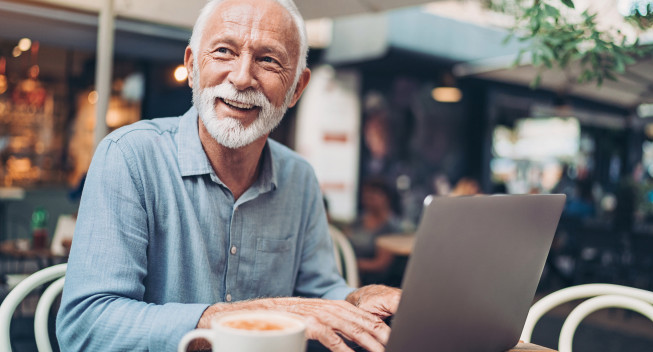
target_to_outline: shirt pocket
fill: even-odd
[[[256,257],[254,269],[254,282],[259,297],[270,297],[291,296],[294,289],[295,267],[295,242],[293,238],[289,239],[275,239],[258,237],[256,247]]]

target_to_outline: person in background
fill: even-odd
[[[297,154],[267,137],[281,120],[287,108],[296,105],[311,76],[305,62],[308,48],[304,23],[294,3],[289,0],[211,0],[205,5],[194,27],[184,58],[195,105],[183,116],[142,121],[114,131],[98,145],[86,179],[67,270],[62,300],[56,323],[58,341],[63,351],[175,351],[182,336],[196,328],[209,328],[212,319],[230,311],[283,310],[304,317],[307,325],[306,335],[334,351],[351,351],[344,340],[350,340],[370,351],[383,351],[391,329],[381,320],[396,312],[401,290],[379,285],[350,289],[337,271],[320,189],[311,166]],[[197,340],[192,349],[209,349],[204,341]]]
[[[570,194],[567,195],[566,203],[564,211],[564,216],[580,219],[590,218],[595,216],[595,202],[592,190],[593,186],[593,181],[589,178],[585,178],[581,179],[576,179],[574,191]]]
[[[396,234],[402,231],[399,218],[400,212],[398,197],[391,187],[379,179],[369,179],[363,183],[361,190],[361,215],[346,232],[349,237],[356,255],[362,284],[381,283],[389,283],[389,270],[394,260],[393,254],[388,251],[376,246],[376,238],[388,234]]]
[[[448,196],[467,196],[480,194],[480,186],[477,180],[469,177],[462,177],[456,184]]]
[[[369,151],[370,156],[367,164],[366,170],[370,176],[377,176],[381,175],[385,172],[389,171],[392,166],[390,160],[390,145],[388,121],[386,116],[379,113],[369,116],[364,125],[363,137],[364,143]]]
[[[364,120],[362,137],[363,145],[361,160],[362,164],[361,171],[361,180],[373,178],[382,179],[388,184],[396,188],[397,178],[408,171],[403,163],[396,154],[393,141],[392,128],[387,106],[384,103],[378,102],[371,107],[367,107],[367,115]],[[377,100],[382,99],[381,96],[370,100]]]
[[[562,170],[560,179],[551,192],[566,194],[566,201],[557,230],[550,249],[546,264],[548,269],[547,282],[556,283],[555,279],[564,287],[573,285],[575,279],[574,266],[568,264],[580,256],[580,236],[584,226],[582,221],[595,216],[594,196],[592,191],[593,183],[589,177],[569,176],[577,173],[570,165],[564,164]]]

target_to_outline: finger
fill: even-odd
[[[390,302],[378,299],[372,300],[367,300],[358,307],[368,312],[381,318],[385,318],[389,316],[393,315],[396,310],[396,306],[398,306],[398,302]]]
[[[400,302],[401,294],[401,290],[384,286],[376,285],[371,286],[367,286],[360,289],[359,288],[357,305],[361,308],[384,318],[395,313]]]
[[[373,336],[384,345],[386,344],[390,334],[391,329],[380,317],[376,315],[354,306],[345,301],[337,301],[336,304],[347,311],[352,313],[357,318],[354,318],[357,323],[362,326]]]
[[[305,299],[300,302],[296,302],[291,306],[287,310],[303,316],[310,311],[313,316],[319,316],[325,312],[333,313],[341,319],[346,319],[356,321],[360,324],[367,325],[371,328],[377,324],[383,323],[381,319],[375,315],[356,307],[345,301],[340,300],[326,301],[328,300]]]
[[[385,344],[387,341],[382,342],[367,332],[362,330],[359,328],[348,326],[345,331],[338,329],[338,332],[345,338],[364,348],[364,350],[371,352],[381,352],[385,351]]]
[[[328,332],[324,332],[314,329],[314,333],[322,333],[313,337],[318,340],[320,336],[331,336],[331,333],[339,332],[348,339],[360,345],[370,351],[383,351],[383,347],[387,342],[390,332],[390,328],[378,317],[362,310],[344,301],[334,301],[307,299],[295,300],[292,305],[287,306],[288,310],[299,315],[303,316],[308,319],[308,323],[318,324],[322,327],[328,329]],[[339,336],[338,339],[342,340]]]
[[[390,330],[388,326],[380,319],[371,315],[373,322],[359,319],[361,318],[355,314],[352,314],[343,309],[337,309],[341,307],[333,307],[336,308],[326,312],[322,312],[318,319],[323,325],[330,327],[330,329],[337,331],[346,338],[365,348],[366,350],[374,352],[378,351],[382,352],[387,341],[387,337],[390,333],[385,334],[384,329]]]
[[[374,322],[378,321],[378,317],[374,314],[371,313],[367,310],[362,309],[347,302],[343,300],[333,301],[331,302],[341,308],[351,313],[361,318],[359,319],[374,321]]]
[[[324,325],[314,317],[308,317],[306,320],[306,337],[309,339],[317,340],[325,347],[334,352],[353,352],[353,350],[347,346],[341,337],[336,334],[333,330]]]

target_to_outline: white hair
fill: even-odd
[[[295,79],[295,84],[307,66],[308,44],[306,28],[303,18],[293,0],[272,0],[277,2],[287,10],[296,26],[299,36],[299,54]],[[193,59],[196,59],[198,53],[203,33],[208,21],[218,4],[225,0],[208,0],[207,4],[203,7],[194,25],[191,36],[189,41],[189,45],[193,53]]]

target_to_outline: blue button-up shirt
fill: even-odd
[[[183,335],[195,327],[202,313],[210,304],[263,297],[296,296],[342,299],[351,292],[337,272],[320,189],[310,165],[284,146],[269,139],[262,155],[260,174],[256,182],[237,200],[215,174],[199,140],[197,111],[193,108],[181,117],[142,121],[113,132],[99,144],[87,175],[67,271],[61,307],[57,319],[57,333],[61,349],[67,351],[173,351]]]

